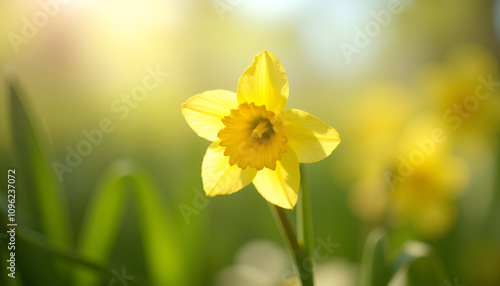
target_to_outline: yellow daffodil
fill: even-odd
[[[267,50],[256,55],[251,66],[245,70],[238,82],[237,93],[224,90],[210,90],[194,96],[182,105],[183,114],[190,127],[201,137],[213,142],[207,150],[202,163],[202,175],[203,187],[207,195],[211,196],[234,193],[252,182],[260,194],[268,201],[278,206],[291,209],[296,203],[300,180],[299,163],[310,163],[322,160],[330,154],[341,141],[337,131],[319,119],[303,111],[295,109],[285,110],[289,91],[288,80],[284,69],[276,57]]]
[[[456,47],[449,52],[442,62],[432,63],[424,66],[417,77],[421,94],[427,97],[431,109],[438,113],[453,131],[452,135],[461,141],[479,137],[486,139],[496,136],[496,131],[498,127],[498,112],[500,108],[500,102],[498,98],[500,91],[496,85],[499,80],[499,73],[498,64],[493,54],[484,47],[473,44],[464,44]]]
[[[402,182],[396,185],[395,191],[393,195],[393,211],[395,223],[402,225],[408,223],[420,234],[428,238],[439,238],[445,235],[454,227],[457,217],[457,210],[456,200],[462,193],[468,182],[468,168],[463,158],[451,154],[446,150],[436,150],[434,153],[427,157],[421,165],[415,167],[413,173]]]
[[[440,238],[449,233],[456,223],[458,210],[457,205],[457,200],[466,189],[469,183],[469,166],[462,156],[453,153],[453,142],[447,137],[449,133],[440,133],[439,130],[446,130],[445,125],[440,118],[430,114],[421,114],[408,124],[405,131],[399,140],[400,145],[398,149],[401,155],[398,157],[391,182],[387,182],[393,186],[391,211],[393,222],[397,225],[411,225],[416,232],[427,238]],[[437,138],[431,134],[443,134]]]

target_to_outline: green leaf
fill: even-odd
[[[48,132],[40,116],[36,113],[23,93],[19,84],[14,80],[7,83],[8,92],[9,112],[8,116],[11,137],[15,160],[14,166],[16,170],[16,222],[21,226],[29,226],[43,234],[48,238],[48,242],[55,246],[67,246],[72,242],[68,206],[62,188],[51,169],[48,161],[52,157]],[[19,259],[18,265],[21,273],[30,273],[24,277],[27,284],[34,283],[42,283],[50,282],[54,284],[64,284],[68,274],[67,266],[60,261],[44,261],[43,257],[37,250],[27,245],[20,245],[17,255]]]
[[[41,232],[45,234],[54,244],[69,244],[71,241],[71,231],[69,219],[69,214],[66,201],[60,186],[48,164],[50,150],[48,136],[48,132],[43,121],[29,105],[26,98],[23,98],[19,85],[15,83],[8,84],[10,104],[10,130],[17,160],[20,168],[16,174],[17,179],[25,185],[25,189],[18,189],[17,193],[18,197],[25,198],[31,198],[31,206],[33,211],[30,218],[34,221],[36,226],[42,226]]]
[[[186,275],[178,228],[175,220],[171,214],[167,214],[159,196],[158,188],[153,183],[145,171],[138,168],[130,161],[118,161],[109,168],[95,192],[86,213],[78,242],[78,248],[90,259],[99,263],[109,264],[110,256],[122,222],[127,196],[130,190],[134,193],[132,201],[137,207],[140,218],[139,227],[141,231],[145,256],[150,279],[153,285],[181,285]],[[79,268],[75,274],[75,285],[96,285],[99,281],[99,275],[83,268]]]
[[[112,165],[103,176],[95,191],[85,214],[80,231],[78,239],[77,248],[89,259],[97,263],[104,264],[108,264],[110,255],[117,237],[121,223],[125,207],[126,192],[124,186],[124,179],[130,172],[130,165],[126,162],[121,161]],[[74,276],[74,285],[97,285],[100,277],[95,273],[86,268],[78,267]]]
[[[362,286],[386,286],[389,278],[388,248],[388,242],[386,232],[381,229],[374,229],[368,236],[364,246],[361,269],[361,276],[360,278]]]
[[[179,229],[172,215],[166,213],[166,209],[162,204],[158,197],[158,188],[153,184],[146,172],[138,170],[133,178],[137,187],[135,193],[140,216],[140,222],[141,233],[143,237],[146,260],[149,271],[149,275],[153,285],[182,285],[188,275],[185,266],[186,264],[181,246],[181,239]]]
[[[393,264],[392,277],[388,285],[393,286],[420,285],[440,285],[445,278],[442,267],[432,253],[432,250],[430,246],[424,243],[416,241],[408,241],[403,246],[400,252],[397,256]]]

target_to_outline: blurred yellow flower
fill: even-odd
[[[434,116],[425,114],[415,117],[411,122],[406,124],[405,129],[399,136],[392,145],[394,155],[391,161],[381,157],[373,159],[372,168],[362,171],[363,176],[351,189],[348,198],[351,209],[364,221],[375,225],[388,224],[397,227],[409,225],[420,235],[427,238],[438,238],[448,233],[455,224],[457,215],[457,208],[456,201],[468,185],[469,181],[469,168],[465,160],[461,157],[452,153],[449,132],[445,132],[445,124]]]
[[[425,115],[415,118],[414,123],[408,126],[406,134],[402,135],[400,148],[401,156],[398,157],[398,161],[391,184],[392,190],[392,210],[395,223],[409,224],[420,234],[429,238],[438,238],[448,233],[455,224],[457,213],[456,199],[462,194],[469,182],[469,169],[465,160],[461,157],[452,153],[447,133],[443,133],[445,129],[439,119],[432,116]]]
[[[349,162],[346,162],[346,167],[356,179],[367,175],[371,175],[375,172],[379,172],[382,168],[387,168],[397,154],[397,146],[398,138],[413,115],[418,106],[418,102],[414,100],[413,94],[404,86],[396,83],[388,82],[382,82],[370,86],[360,93],[350,106],[345,107],[349,110],[346,115],[349,126],[354,126],[357,128],[346,128],[346,132],[343,135],[343,139],[348,141],[350,148],[346,152],[351,152]]]
[[[467,139],[472,134],[490,137],[495,133],[498,126],[498,114],[500,103],[498,99],[499,89],[498,65],[494,55],[483,46],[472,44],[467,44],[455,48],[447,54],[444,61],[426,65],[416,77],[422,94],[426,96],[432,110],[438,113],[456,135],[464,135]]]
[[[189,126],[201,137],[213,142],[207,150],[202,163],[202,173],[203,187],[207,195],[211,196],[234,193],[252,182],[260,194],[268,201],[278,206],[291,209],[296,203],[300,180],[299,163],[311,163],[324,159],[337,147],[341,140],[337,131],[319,119],[303,111],[295,109],[285,110],[289,91],[288,79],[284,70],[277,58],[268,51],[264,51],[255,56],[253,63],[240,77],[236,93],[224,90],[210,90],[194,96],[183,104],[182,112]]]
[[[379,172],[375,172],[372,174],[367,174],[355,183],[349,191],[348,196],[348,204],[351,209],[359,218],[368,223],[371,223],[376,225],[381,223],[385,218],[390,202],[390,194],[388,185],[384,177],[384,169]]]
[[[377,225],[382,222],[386,217],[390,199],[389,185],[385,176],[391,170],[395,158],[399,155],[398,146],[398,141],[406,126],[418,109],[418,103],[410,90],[403,85],[391,82],[381,82],[371,86],[359,94],[349,109],[347,122],[357,128],[348,128],[343,136],[345,140],[349,141],[350,151],[349,157],[353,159],[344,165],[344,173],[347,169],[348,175],[353,176],[355,181],[348,193],[348,202],[351,209],[357,216],[365,222]]]
[[[437,150],[436,153],[426,158],[422,165],[416,166],[412,174],[401,183],[397,185],[394,194],[394,209],[396,217],[396,221],[403,222],[409,222],[417,232],[427,237],[439,237],[446,234],[455,225],[457,212],[456,199],[463,190],[467,182],[468,173],[465,161],[459,157],[453,156]]]

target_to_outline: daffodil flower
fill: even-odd
[[[202,174],[203,188],[208,196],[230,194],[238,191],[252,182],[260,194],[269,202],[283,208],[292,209],[296,203],[300,180],[299,163],[310,163],[320,161],[329,155],[337,147],[341,140],[337,131],[319,119],[303,111],[296,109],[285,110],[289,92],[288,80],[284,69],[276,57],[267,50],[256,55],[251,66],[245,70],[238,83],[237,93],[224,90],[210,90],[194,96],[182,105],[183,114],[188,124],[199,136],[212,142],[205,154],[202,165]]]

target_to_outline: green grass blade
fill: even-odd
[[[381,229],[376,229],[369,234],[365,243],[362,260],[361,271],[361,286],[386,286],[389,279],[388,247],[388,243],[385,231]]]
[[[19,168],[17,175],[18,181],[24,185],[25,189],[17,191],[17,196],[21,199],[31,199],[30,208],[32,212],[30,216],[34,226],[41,226],[40,231],[50,239],[52,243],[61,244],[69,244],[71,240],[71,233],[68,208],[60,186],[51,170],[47,161],[50,156],[48,154],[49,146],[48,133],[43,122],[29,105],[20,90],[19,84],[15,83],[8,84],[10,107],[10,130]]]
[[[145,171],[138,169],[132,162],[120,161],[112,165],[103,178],[102,182],[96,190],[86,213],[79,238],[78,249],[89,259],[101,264],[109,264],[112,250],[122,223],[128,192],[133,191],[132,203],[136,205],[140,216],[139,222],[149,277],[153,285],[182,285],[187,275],[185,271],[183,253],[180,248],[179,229],[173,216],[168,215],[159,197],[159,191]],[[99,274],[79,267],[75,274],[74,285],[95,285],[99,283]]]
[[[112,165],[104,175],[94,193],[84,217],[78,239],[77,248],[89,259],[97,263],[104,264],[108,264],[110,256],[120,228],[126,203],[126,193],[124,185],[124,178],[130,174],[130,164],[123,161],[119,161]],[[86,268],[80,268],[76,270],[74,278],[74,285],[94,285],[99,283],[100,276]]]
[[[140,216],[140,221],[141,235],[143,236],[145,256],[150,278],[153,285],[183,285],[188,277],[185,266],[184,253],[180,247],[181,243],[179,233],[179,228],[174,218],[161,203],[159,196],[159,190],[152,182],[146,172],[138,170],[134,176],[136,188],[135,195]]]
[[[72,242],[68,206],[60,185],[50,167],[48,160],[52,157],[48,132],[43,121],[30,105],[19,84],[15,81],[9,81],[7,85],[9,108],[8,120],[9,120],[11,140],[15,157],[14,166],[16,170],[16,224],[33,228],[46,236],[51,244],[57,246],[67,246]],[[23,280],[28,284],[35,283],[44,283],[49,281],[55,285],[65,284],[68,272],[67,266],[59,260],[44,260],[43,255],[36,249],[19,241],[19,250],[16,254],[19,260],[18,267],[20,273],[27,273]]]
[[[441,285],[446,277],[442,268],[432,253],[432,250],[430,246],[424,243],[416,241],[409,241],[404,244],[401,251],[397,256],[393,264],[392,277],[388,285],[393,286],[420,285]]]

